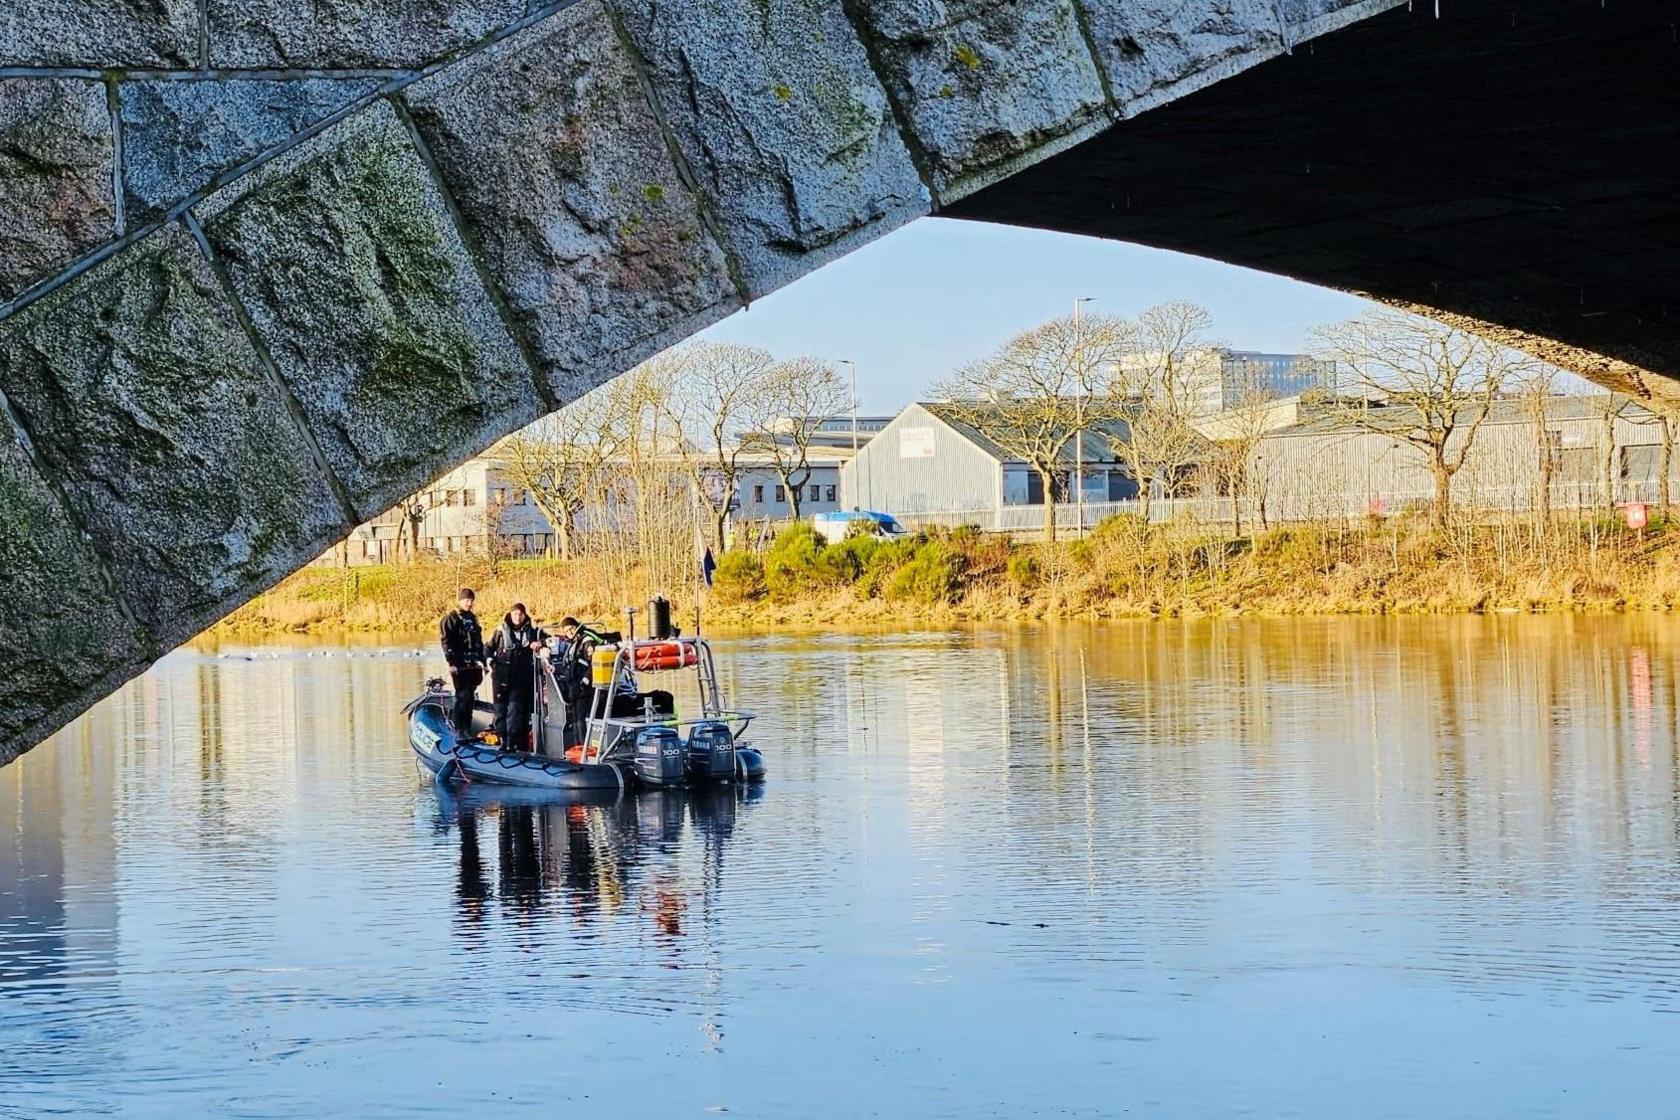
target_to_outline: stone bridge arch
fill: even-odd
[[[333,25],[287,0],[69,0],[56,6],[0,0],[0,661],[10,670],[0,712],[0,762],[35,743],[166,652],[438,474],[514,428],[835,257],[930,211],[1075,230],[1199,252],[1463,316],[1592,377],[1651,396],[1679,366],[1662,282],[1601,292],[1596,324],[1560,309],[1574,283],[1561,259],[1475,273],[1465,254],[1510,252],[1558,206],[1618,235],[1614,213],[1651,215],[1672,183],[1639,158],[1637,175],[1599,166],[1567,192],[1568,159],[1526,201],[1508,184],[1467,191],[1474,174],[1383,189],[1384,144],[1366,135],[1360,158],[1299,166],[1360,131],[1359,82],[1382,91],[1370,114],[1415,111],[1422,89],[1396,66],[1459,83],[1491,59],[1548,88],[1547,111],[1618,101],[1591,81],[1619,48],[1655,86],[1622,102],[1674,99],[1672,18],[1660,0],[1524,4],[1447,0],[1443,19],[1398,0],[592,0],[354,0]],[[1616,123],[1624,157],[1672,141],[1672,115]],[[1672,224],[1652,229],[1639,261],[1672,283]],[[1587,73],[1563,82],[1552,61],[1573,42]],[[1450,260],[1411,259],[1434,232],[1457,246]],[[1300,135],[1257,99],[1267,96],[1298,116]],[[1472,115],[1484,129],[1498,125],[1491,101]]]

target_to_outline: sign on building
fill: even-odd
[[[899,430],[899,449],[901,459],[931,458],[935,456],[935,433],[933,427],[906,427]]]

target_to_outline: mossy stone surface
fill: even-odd
[[[209,241],[300,407],[320,448],[364,517],[373,517],[422,484],[538,414],[539,402],[531,371],[504,327],[411,140],[389,107],[381,104],[325,132],[230,190],[216,193],[199,209]]]
[[[598,0],[585,0],[466,63],[416,85],[408,94],[417,124],[439,167],[557,400],[567,401],[661,348],[698,330],[739,304],[722,251],[702,224],[696,198],[683,181],[626,52]]]
[[[1122,4],[1089,2],[1085,4],[1092,32],[1115,96],[1126,113],[1136,113],[1181,95],[1180,83],[1194,83],[1197,76],[1251,55],[1262,58],[1282,50],[1281,27],[1275,0],[1234,0],[1214,6],[1187,5],[1175,0],[1133,0]]]
[[[260,79],[216,80],[130,80],[120,85],[120,112],[124,134],[124,184],[130,220],[175,203],[208,185],[213,177],[263,153],[373,91],[379,86],[379,79]]]
[[[34,442],[35,450],[107,562],[124,599],[163,649],[182,641],[315,555],[349,526],[269,376],[265,373],[198,249],[180,227],[171,225],[0,324],[0,385]]]
[[[207,0],[210,59],[214,67],[285,68],[415,67],[462,49],[527,14],[526,0],[333,0],[329,3],[297,0]]]
[[[5,699],[0,704],[0,765],[14,756],[21,741],[31,743],[50,732],[85,705],[90,683],[136,674],[149,660],[149,641],[127,620],[101,575],[97,555],[74,527],[63,506],[38,473],[4,417],[0,417],[0,665],[5,665]]]
[[[70,263],[74,258],[114,236],[116,208],[113,181],[113,136],[103,83],[79,78],[0,78],[0,303]]]
[[[653,0],[608,0],[650,66],[662,111],[703,189],[714,202],[728,240],[754,295],[770,290],[819,264],[823,250],[843,247],[849,236],[870,229],[873,236],[926,212],[930,205],[864,46],[838,0],[765,0],[755,5],[726,0],[673,4]]]
[[[0,0],[0,66],[123,67],[189,67],[197,65],[199,37],[198,0]]]
[[[1108,111],[1106,94],[1072,0],[1039,0],[1029,4],[994,0],[946,0],[940,3],[904,3],[899,0],[857,0],[856,7],[882,70],[924,152],[942,201],[949,201],[1007,172],[1009,163],[1045,145],[1101,127]]]

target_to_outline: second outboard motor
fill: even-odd
[[[734,777],[736,764],[734,737],[728,725],[721,721],[705,721],[693,725],[687,745],[687,767],[689,781],[697,783],[711,783],[730,782]]]
[[[673,627],[670,601],[662,596],[657,596],[649,604],[650,638],[658,640],[667,640],[676,636]]]
[[[634,765],[638,778],[651,785],[660,786],[680,785],[685,779],[685,747],[677,732],[671,727],[660,726],[643,728],[636,733]]]

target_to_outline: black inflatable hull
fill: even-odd
[[[444,699],[427,696],[409,708],[409,742],[420,763],[440,780],[480,782],[538,790],[616,792],[640,786],[699,786],[731,783],[753,784],[764,781],[765,767],[762,753],[751,747],[737,745],[734,749],[734,765],[730,776],[715,776],[694,766],[678,767],[668,775],[638,774],[638,766],[618,763],[584,764],[530,753],[489,747],[475,740],[461,742],[448,716]]]
[[[613,791],[623,790],[630,781],[626,768],[611,764],[581,764],[525,752],[497,749],[474,741],[460,742],[442,706],[423,703],[411,710],[409,742],[421,764],[438,777],[545,790],[584,791],[598,790]]]
[[[754,747],[738,745],[735,749],[737,780],[746,783],[757,783],[765,780],[766,770],[763,754]]]

